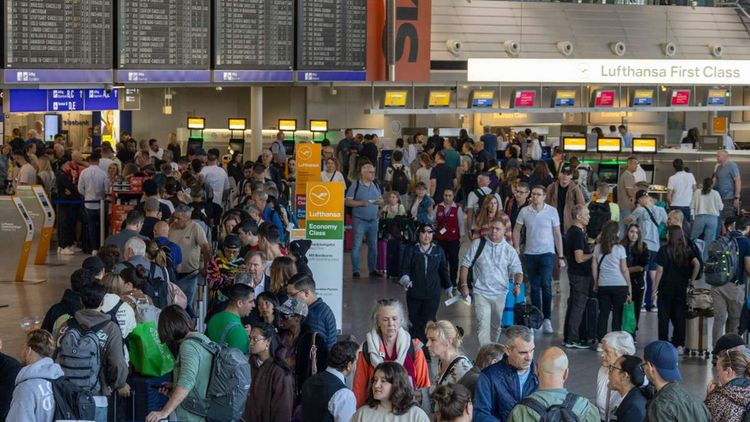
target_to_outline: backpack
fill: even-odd
[[[113,322],[108,319],[87,329],[83,328],[75,318],[71,318],[61,332],[55,355],[57,363],[61,366],[66,377],[75,385],[86,391],[97,393],[101,388],[103,379],[102,375],[103,349],[106,339],[106,335],[100,336],[104,327]]]
[[[610,203],[608,200],[602,203],[593,201],[589,203],[588,207],[590,215],[589,222],[586,229],[586,233],[589,238],[597,238],[601,232],[603,226],[606,222],[611,220],[611,214]]]
[[[401,196],[407,193],[409,186],[409,179],[406,174],[405,169],[403,165],[397,168],[392,165],[390,167],[392,171],[391,189],[397,191]]]
[[[181,404],[185,409],[193,413],[204,416],[208,422],[232,422],[240,420],[245,410],[245,405],[251,381],[250,366],[247,358],[239,349],[229,348],[214,342],[207,342],[198,337],[192,336],[185,339],[199,344],[212,355],[211,373],[206,394],[205,401],[190,396]]]
[[[490,195],[485,193],[484,192],[481,188],[478,188],[472,191],[476,196],[477,198],[477,205],[476,214],[478,214],[484,200],[486,196]],[[468,196],[467,199],[468,201]]]
[[[474,267],[481,254],[483,250],[486,245],[487,239],[484,237],[482,237],[478,246],[478,248],[471,262],[471,264],[468,268],[467,281],[467,285],[471,290],[473,287],[473,278],[474,280],[473,271]]]
[[[90,391],[75,384],[72,380],[65,376],[55,379],[47,379],[51,384],[52,393],[55,401],[54,420],[94,420],[95,416],[96,404],[94,398],[94,394]]]
[[[144,298],[137,299],[131,295],[126,295],[132,302],[135,306],[135,312],[136,322],[140,324],[140,323],[152,321],[157,322],[161,311],[162,310],[150,303]]]
[[[527,397],[521,400],[520,404],[525,406],[537,413],[540,417],[538,422],[579,422],[580,420],[578,416],[573,412],[573,407],[580,397],[572,393],[567,393],[567,394],[562,404],[550,406],[546,408],[538,401],[531,397]]]
[[[738,244],[735,236],[731,233],[720,237],[709,244],[708,253],[708,258],[705,263],[704,271],[706,283],[715,286],[721,286],[726,284],[735,280],[739,264],[738,252]]]
[[[141,270],[147,274],[146,277],[143,292],[152,299],[153,303],[157,308],[162,309],[169,305],[169,289],[166,279],[159,279],[155,277],[156,266],[162,268],[162,275],[168,277],[167,270],[152,262],[149,272],[145,272],[142,265],[138,264]],[[135,266],[129,262],[125,261],[122,263],[129,268],[134,268]]]

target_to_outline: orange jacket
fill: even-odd
[[[367,390],[374,374],[375,368],[366,361],[364,354],[360,351],[358,354],[353,384],[353,389],[357,402],[357,408],[364,406],[367,395]],[[415,389],[421,389],[430,387],[430,382],[427,363],[423,351],[421,342],[417,339],[413,339],[414,351],[414,364],[415,372],[414,377]],[[380,349],[384,351],[382,344]]]

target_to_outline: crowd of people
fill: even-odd
[[[164,150],[156,139],[138,142],[124,132],[116,148],[105,142],[85,158],[58,139],[49,146],[35,138],[13,140],[9,189],[42,182],[58,206],[58,254],[90,254],[70,277],[70,286],[46,314],[40,329],[28,332],[21,364],[1,354],[12,380],[6,402],[9,421],[83,418],[70,397],[95,399],[91,420],[125,420],[128,405],[121,404],[161,395],[159,407],[147,408],[140,418],[150,421],[242,420],[255,422],[320,421],[524,421],[557,420],[742,421],[750,400],[750,362],[740,336],[750,322],[743,295],[750,264],[750,219],[740,215],[740,172],[724,150],[717,152],[717,171],[700,186],[677,158],[665,204],[653,197],[636,156],[629,157],[615,188],[597,180],[595,169],[555,148],[545,160],[539,136],[530,130],[495,134],[488,126],[477,142],[464,129],[457,139],[419,134],[396,141],[391,163],[382,168],[378,135],[359,135],[348,129],[337,145],[322,142],[321,181],[346,183],[345,205],[351,220],[351,279],[389,277],[406,291],[403,299],[376,299],[369,330],[359,342],[339,330],[334,312],[316,292],[316,277],[306,263],[311,241],[289,239],[296,220],[290,201],[294,194],[296,165],[286,150],[283,131],[254,161],[237,152],[225,158],[217,149],[194,148],[184,154],[174,135]],[[682,388],[679,361],[685,347],[688,301],[702,275],[721,280],[713,285],[716,380],[708,387],[705,404]],[[121,226],[101,242],[99,225],[107,194],[137,179],[143,186]],[[602,352],[596,395],[589,400],[564,388],[570,376],[568,354]],[[552,309],[561,271],[566,272],[569,285],[561,346],[535,351],[535,336],[553,334]],[[475,322],[473,333],[436,316],[445,297],[470,303]],[[648,343],[642,357],[635,356],[641,310],[658,313],[658,339]],[[506,308],[527,301],[539,324],[507,315]],[[718,241],[736,256],[733,266],[714,267]],[[464,335],[476,335],[481,348],[474,360],[463,354]],[[361,267],[361,248],[367,247],[366,272]],[[634,321],[624,321],[626,304]],[[144,364],[144,355],[160,358]]]

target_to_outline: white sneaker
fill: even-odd
[[[60,252],[61,255],[74,255],[75,253],[75,251],[70,247],[66,247],[68,248],[62,248]]]
[[[554,333],[551,322],[549,319],[545,319],[543,322],[542,327],[542,332],[546,334],[550,334]]]
[[[63,249],[62,247],[58,246],[57,249],[57,254],[61,254]]]
[[[69,247],[74,253],[78,253],[82,252],[82,249],[78,247],[74,244]]]

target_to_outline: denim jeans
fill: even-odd
[[[175,283],[183,292],[187,298],[187,311],[190,316],[194,315],[194,311],[192,307],[195,295],[197,285],[200,274],[198,271],[191,273],[185,273],[177,274],[178,279]]]
[[[542,310],[545,319],[551,319],[551,308],[552,290],[551,286],[553,267],[555,257],[555,253],[549,253],[536,255],[525,254],[527,268],[527,272],[531,287],[531,294],[532,304]]]
[[[360,272],[360,252],[363,239],[366,235],[367,240],[368,252],[367,263],[369,271],[375,271],[377,262],[377,246],[378,220],[367,221],[354,218],[352,223],[353,237],[353,242],[351,254],[352,266],[352,272]]]
[[[700,214],[695,216],[691,231],[690,238],[693,240],[699,238],[702,234],[704,243],[703,259],[706,260],[708,256],[708,247],[711,242],[715,240],[718,227],[718,220],[717,216],[708,214]]]

